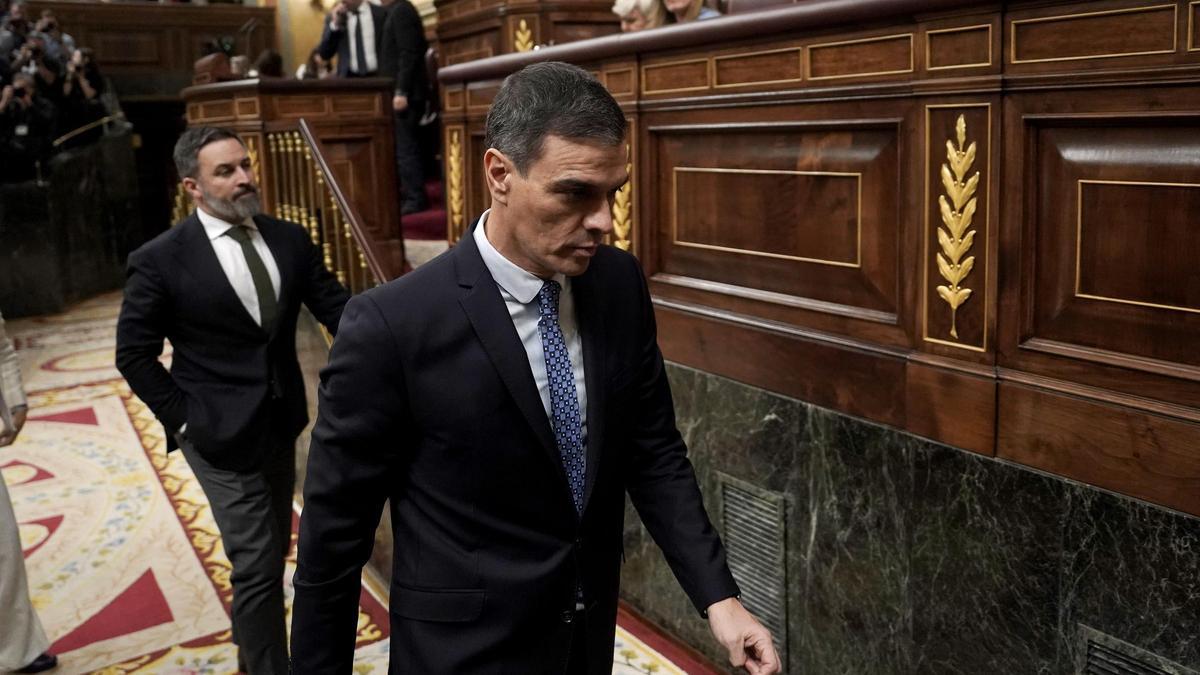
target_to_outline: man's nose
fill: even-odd
[[[584,222],[585,229],[592,231],[598,232],[603,235],[607,235],[613,231],[613,219],[611,207],[607,199],[602,199],[597,206],[588,215]]]
[[[255,182],[255,176],[252,167],[238,167],[238,184],[249,184],[253,185]]]

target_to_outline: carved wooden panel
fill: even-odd
[[[1011,20],[1009,61],[1014,64],[1075,60],[1102,59],[1169,53],[1176,51],[1178,19],[1176,3],[1133,3],[1091,3],[1076,5],[1077,11],[1043,11],[1044,16]]]
[[[735,124],[652,127],[650,142],[658,169],[651,185],[655,210],[647,222],[657,222],[655,277],[665,295],[710,303],[715,306],[805,323],[795,312],[803,311],[894,326],[900,300],[896,274],[900,203],[897,188],[900,181],[898,128],[894,121],[842,123],[835,118],[796,125],[784,123],[742,128]]]
[[[620,29],[619,24],[612,21],[610,12],[606,14],[601,12],[593,15],[587,21],[577,20],[570,20],[556,21],[552,14],[552,38],[555,44],[561,44],[619,33]]]
[[[1200,0],[1194,0],[1187,5],[1187,49],[1189,52],[1196,51],[1200,51]]]
[[[466,98],[468,108],[481,110],[485,112],[492,102],[500,86],[500,82],[495,82],[473,83],[467,87]]]
[[[808,79],[816,80],[911,73],[914,69],[914,36],[910,33],[823,43],[809,45],[807,65]]]
[[[989,67],[994,63],[992,23],[967,26],[930,30],[925,33],[926,45],[926,69],[931,71]]]
[[[1135,119],[1049,124],[1038,127],[1037,201],[1031,337],[1152,360],[1200,367],[1200,350],[1196,350],[1196,336],[1200,334],[1200,234],[1195,216],[1200,213],[1200,165],[1175,159],[1200,156],[1200,121]]]
[[[751,84],[767,84],[797,82],[803,78],[802,62],[803,49],[799,47],[719,56],[713,59],[714,66],[713,85],[718,88]]]
[[[454,87],[442,87],[443,97],[443,109],[447,111],[458,111],[462,109],[465,104],[465,96],[464,89],[460,86]]]
[[[679,93],[707,89],[710,84],[709,58],[700,58],[649,64],[642,66],[642,94],[650,94]]]
[[[287,119],[297,119],[303,117],[323,117],[329,115],[330,97],[318,94],[308,95],[294,95],[273,98],[276,117]]]
[[[384,234],[384,211],[382,205],[384,195],[378,194],[379,186],[374,185],[374,177],[380,174],[380,162],[388,160],[373,145],[370,137],[342,137],[323,139],[322,142],[331,168],[348,199],[356,205],[364,221],[365,228],[375,236],[380,237]]]
[[[603,81],[606,87],[613,96],[618,98],[636,93],[635,85],[636,79],[634,68],[621,68],[623,69],[605,71],[603,74]]]
[[[331,106],[331,115],[363,115],[378,116],[383,114],[381,107],[382,98],[373,94],[354,94],[335,97],[330,100]]]
[[[256,118],[260,116],[261,112],[258,98],[254,97],[235,97],[236,114],[238,118]]]

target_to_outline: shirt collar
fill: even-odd
[[[210,240],[215,240],[230,230],[235,225],[229,222],[212,215],[200,208],[196,208],[196,213],[204,229],[206,234]],[[252,218],[247,218],[242,224],[250,229],[257,230],[257,227]]]
[[[537,297],[546,281],[520,267],[503,256],[490,242],[485,231],[489,209],[482,214],[473,234],[476,245],[491,276],[502,289],[522,304],[528,304]],[[558,273],[553,277],[565,290],[568,280],[564,274]]]

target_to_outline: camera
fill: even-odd
[[[13,96],[16,98],[22,98],[26,96],[28,91],[24,86],[13,87]]]

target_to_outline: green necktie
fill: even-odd
[[[240,244],[248,266],[255,288],[259,304],[262,328],[269,333],[277,316],[278,306],[273,286],[265,264],[255,248],[250,238],[249,228],[245,226],[234,226],[224,233]]]

